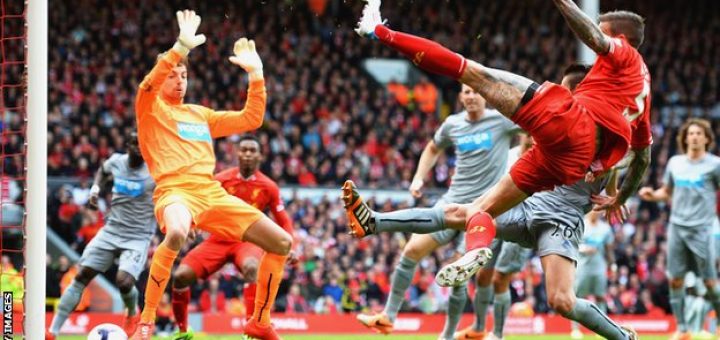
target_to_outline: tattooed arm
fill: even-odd
[[[629,166],[628,172],[623,182],[618,195],[618,201],[620,204],[624,204],[630,196],[634,194],[638,189],[644,175],[650,163],[651,153],[651,146],[640,149],[635,149],[631,150],[634,156]]]
[[[554,0],[555,4],[565,18],[568,24],[577,37],[591,49],[598,54],[605,54],[609,52],[610,46],[610,42],[609,37],[604,34],[596,23],[591,19],[575,4],[573,0]]]

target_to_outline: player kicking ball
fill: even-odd
[[[90,207],[96,209],[100,191],[108,181],[112,180],[113,184],[110,214],[105,225],[86,247],[79,262],[80,268],[78,274],[63,293],[49,329],[46,333],[46,340],[55,339],[71,312],[75,310],[86,287],[97,274],[106,272],[119,258],[119,268],[115,281],[127,310],[123,325],[124,331],[128,334],[134,334],[140,317],[137,310],[138,291],[135,283],[145,268],[150,241],[156,230],[156,223],[153,212],[152,194],[155,184],[141,155],[138,144],[137,134],[133,132],[128,137],[126,154],[115,154],[105,161],[96,173],[89,200]]]
[[[578,249],[583,227],[583,215],[592,208],[591,196],[600,193],[605,185],[609,188],[611,194],[615,185],[613,178],[604,177],[592,182],[578,181],[574,186],[561,186],[550,192],[540,192],[497,218],[498,238],[515,243],[528,248],[536,248],[544,270],[548,298],[550,306],[566,318],[577,321],[599,334],[609,339],[635,339],[636,335],[634,331],[622,327],[613,322],[593,304],[586,300],[576,298],[573,287],[575,268],[578,258]],[[429,233],[446,228],[463,229],[468,205],[453,204],[427,209],[416,209],[386,213],[379,213],[370,210],[354,188],[352,182],[348,181],[344,187],[343,198],[347,208],[350,220],[363,221],[362,227],[370,233],[404,231],[420,233]],[[477,319],[475,325],[477,329],[467,329],[459,333],[456,338],[476,339],[502,337],[502,327],[496,328],[494,333],[485,334],[483,320]],[[563,85],[572,88],[572,81],[580,81],[571,72],[563,78]],[[401,224],[396,222],[401,215],[406,222]],[[504,320],[501,314],[497,320]],[[464,280],[452,280],[457,283]],[[484,313],[480,318],[484,319]]]
[[[361,36],[377,40],[401,53],[423,70],[450,77],[470,86],[487,99],[488,103],[514,122],[533,137],[536,145],[523,155],[504,178],[467,208],[466,235],[467,252],[463,257],[441,269],[442,277],[467,281],[492,255],[489,246],[497,233],[493,219],[523,201],[533,193],[551,189],[559,185],[571,185],[582,179],[593,180],[609,170],[631,150],[633,157],[628,173],[617,196],[597,198],[598,207],[622,214],[624,202],[636,191],[649,164],[651,137],[649,114],[650,98],[650,76],[642,57],[637,50],[644,38],[644,19],[637,14],[625,11],[610,12],[601,15],[599,25],[586,16],[572,0],[554,0],[556,5],[576,35],[599,56],[596,63],[574,93],[557,84],[546,82],[541,85],[527,78],[504,71],[490,68],[463,57],[432,41],[389,29],[384,25],[379,12],[380,0],[369,0],[356,30]],[[359,237],[365,233],[359,221],[351,221],[351,228]],[[442,285],[455,285],[461,282],[439,280]]]
[[[227,192],[213,176],[216,162],[212,139],[260,128],[265,113],[266,95],[262,62],[256,50],[254,41],[241,38],[235,44],[230,62],[244,69],[249,75],[248,98],[243,111],[218,111],[202,106],[183,103],[187,87],[187,57],[191,50],[205,42],[205,35],[196,35],[201,19],[193,10],[177,11],[177,16],[180,32],[176,43],[170,50],[160,55],[156,64],[139,86],[135,106],[140,147],[151,174],[157,185],[154,193],[155,213],[161,231],[165,233],[165,237],[153,255],[145,296],[145,304],[138,329],[132,337],[133,340],[147,340],[153,335],[157,308],[171,275],[171,269],[192,228],[198,228],[221,238],[252,243],[265,250],[258,267],[256,297],[253,315],[244,328],[245,334],[258,339],[279,339],[271,324],[270,313],[274,304],[287,256],[292,248],[292,237],[259,210]]]
[[[246,310],[246,317],[250,317],[254,309],[255,300],[257,268],[264,251],[253,243],[223,239],[213,235],[199,244],[186,255],[173,275],[173,284],[172,303],[175,319],[178,326],[178,333],[174,336],[173,340],[189,340],[195,336],[188,326],[188,306],[190,299],[190,286],[199,279],[205,279],[218,271],[227,263],[233,263],[242,275],[246,283],[243,289],[243,298]],[[292,234],[292,221],[285,210],[278,185],[259,170],[262,160],[261,147],[258,139],[251,135],[243,135],[236,146],[239,166],[218,173],[215,177],[226,191],[262,211],[269,211],[275,220],[283,229]]]

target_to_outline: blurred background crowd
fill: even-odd
[[[371,57],[399,58],[394,52],[358,38],[351,29],[360,13],[361,2],[336,1],[240,1],[221,3],[195,1],[190,6],[204,17],[200,30],[208,36],[208,43],[191,54],[187,101],[217,108],[243,108],[248,83],[242,71],[226,61],[233,41],[244,34],[255,39],[265,66],[268,101],[265,124],[258,132],[265,158],[261,169],[282,186],[325,187],[332,189],[320,204],[293,196],[285,205],[296,226],[300,263],[287,271],[277,309],[291,313],[338,313],[380,308],[389,290],[389,279],[407,235],[383,235],[359,241],[348,236],[342,206],[334,194],[346,178],[365,188],[407,189],[424,146],[447,114],[461,110],[456,100],[459,85],[444,79],[423,75],[416,83],[379,85],[362,69],[362,60]],[[48,175],[73,178],[72,184],[55,188],[48,199],[49,226],[79,252],[102,226],[107,204],[97,212],[86,208],[92,176],[102,161],[115,152],[124,151],[124,134],[134,126],[134,98],[137,85],[151,68],[158,53],[170,47],[178,34],[169,14],[188,5],[183,1],[52,1],[50,15]],[[679,125],[688,115],[712,119],[715,133],[720,136],[720,3],[709,0],[601,1],[602,10],[621,8],[637,11],[647,18],[646,39],[641,51],[652,73],[653,160],[644,184],[659,186],[667,159],[676,152],[675,138]],[[505,2],[423,1],[395,1],[383,11],[391,27],[432,38],[471,58],[542,81],[559,81],[562,69],[576,59],[576,41],[551,2],[514,0]],[[616,270],[608,270],[609,292],[606,298],[611,314],[665,313],[669,311],[667,279],[665,271],[667,206],[631,200],[632,217],[622,225],[614,225]],[[230,265],[205,282],[198,282],[193,289],[193,309],[205,311],[237,311],[243,281]],[[403,309],[433,313],[445,308],[449,292],[433,284],[434,271],[452,255],[452,246],[438,250],[420,266]],[[548,312],[539,262],[535,257],[513,281],[511,293],[523,313]],[[455,162],[451,152],[441,157],[429,177],[428,186],[440,190],[449,184]],[[218,171],[236,165],[232,137],[216,142]],[[72,268],[66,258],[47,259],[57,278]],[[3,150],[20,150],[22,140],[11,136],[3,139]],[[59,281],[48,277],[48,296],[59,296]],[[403,207],[390,201],[373,203],[380,211]],[[18,171],[15,159],[5,158],[5,172]],[[4,124],[21,124],[21,120],[6,117]],[[431,199],[422,199],[417,205],[431,205]]]

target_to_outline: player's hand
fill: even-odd
[[[593,195],[591,197],[591,201],[594,205],[593,211],[605,211],[605,217],[608,222],[612,224],[615,223],[620,223],[624,222],[629,215],[629,211],[627,207],[623,204],[618,201],[617,196]]]
[[[243,37],[235,42],[233,50],[234,55],[229,57],[230,62],[243,68],[247,72],[252,75],[257,73],[262,74],[263,64],[258,53],[257,53],[254,41]]]
[[[640,189],[638,193],[640,198],[643,200],[648,201],[652,201],[654,198],[654,189],[651,187],[644,187]]]
[[[196,34],[198,28],[201,22],[201,17],[191,10],[185,10],[183,11],[177,11],[176,15],[180,32],[176,43],[174,47],[179,52],[184,55],[188,54],[190,50],[202,44],[207,40],[204,34]]]
[[[190,229],[187,236],[186,243],[190,243],[194,242],[197,237],[197,234],[194,228],[190,228]]]
[[[99,194],[97,193],[91,193],[88,200],[88,207],[92,210],[98,210],[98,206]]]
[[[299,258],[296,252],[292,250],[288,253],[287,262],[290,266],[296,266],[299,262]]]
[[[419,198],[423,196],[423,195],[421,191],[424,185],[424,181],[422,179],[416,178],[411,182],[409,189],[409,190],[411,194],[414,198]]]

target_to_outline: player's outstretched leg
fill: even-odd
[[[573,287],[575,267],[574,262],[561,255],[552,254],[541,257],[541,262],[545,277],[548,302],[551,308],[566,318],[578,322],[595,333],[612,340],[632,340],[637,339],[637,335],[632,329],[618,325],[603,313],[598,307],[588,300],[576,298]]]
[[[267,217],[263,216],[249,227],[243,236],[243,240],[255,244],[266,252],[262,257],[257,272],[257,284],[253,315],[244,328],[244,334],[254,338],[268,340],[281,339],[275,331],[271,323],[271,312],[274,306],[288,254],[292,247],[292,237],[283,229]]]
[[[98,272],[88,267],[81,266],[77,276],[73,280],[66,290],[62,294],[50,326],[46,333],[46,338],[48,337],[53,338],[59,334],[62,326],[70,315],[75,309],[80,301],[84,290],[89,282],[96,276]]]
[[[371,210],[364,201],[351,180],[347,180],[344,184],[342,190],[342,197],[348,218],[348,221],[351,229],[350,234],[358,238],[377,233],[384,232],[409,232],[419,234],[427,234],[442,230],[449,226],[446,223],[445,208],[440,206],[429,208],[421,208],[405,209],[392,212],[382,213]]]
[[[530,79],[505,71],[489,68],[467,59],[443,46],[433,41],[412,35],[392,30],[385,26],[379,12],[380,0],[368,0],[356,29],[359,35],[377,40],[401,53],[418,67],[429,72],[446,76],[459,81],[471,87],[478,92],[494,107],[509,118],[518,110],[522,103],[531,99],[534,90],[527,94],[532,85],[538,86]]]

